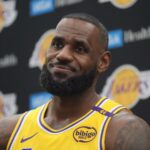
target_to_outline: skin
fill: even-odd
[[[95,91],[95,88],[98,77],[102,72],[106,71],[110,63],[111,59],[110,52],[104,50],[104,45],[98,41],[100,37],[98,28],[94,25],[90,23],[76,19],[65,19],[67,18],[61,20],[58,24],[56,28],[56,35],[46,55],[46,64],[49,71],[54,79],[58,82],[66,81],[71,77],[80,75],[87,72],[91,69],[96,66],[97,71],[95,77],[93,84],[85,91],[81,94],[78,94],[74,96],[54,96],[54,99],[49,106],[44,119],[48,125],[55,129],[59,129],[64,127],[77,119],[82,116],[90,110],[100,98]],[[130,112],[125,109],[114,116],[113,117],[110,122],[108,128],[106,136],[106,150],[150,150],[150,146],[149,142],[150,136],[150,129],[147,123]],[[14,128],[19,116],[15,116],[14,118],[9,118],[0,120],[0,150],[4,150],[10,136]],[[64,62],[72,67],[67,68],[65,65],[58,66],[56,62]],[[63,73],[66,76],[62,76]]]
[[[15,126],[18,120],[20,115],[16,115],[16,116],[6,118],[0,119],[0,150],[6,150],[6,148],[8,141]]]

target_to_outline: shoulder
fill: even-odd
[[[150,128],[148,124],[142,119],[138,117],[132,113],[126,110],[122,110],[122,111],[115,115],[111,120],[108,126],[108,128],[106,136],[106,149],[109,150],[142,150],[140,149],[146,150],[150,150]]]
[[[17,123],[19,118],[21,115],[16,115],[12,117],[8,117],[1,119],[0,120],[0,147],[3,149],[5,149],[7,145],[9,139]]]

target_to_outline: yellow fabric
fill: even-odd
[[[116,114],[119,110],[124,108],[119,104],[111,100],[107,99],[103,96],[95,106],[97,108],[101,108],[102,110],[101,111],[91,110],[86,114],[82,117],[72,123],[61,129],[57,130],[53,129],[47,125],[45,121],[44,120],[44,115],[49,103],[36,109],[29,112],[20,118],[11,137],[7,146],[7,150],[104,150],[105,148],[105,137],[108,124],[111,118],[111,117],[106,115],[106,112],[110,112],[114,111]],[[98,105],[101,104],[100,106]]]

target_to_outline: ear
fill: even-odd
[[[108,51],[104,51],[101,55],[100,53],[100,57],[97,65],[97,70],[99,73],[103,72],[107,70],[110,64],[111,60],[111,53]]]

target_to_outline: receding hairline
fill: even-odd
[[[67,19],[76,19],[84,21],[92,24],[96,26],[99,31],[100,43],[101,44],[103,45],[105,50],[107,50],[108,46],[108,35],[107,30],[103,24],[95,17],[86,13],[73,13],[63,16],[61,20],[66,18]]]

